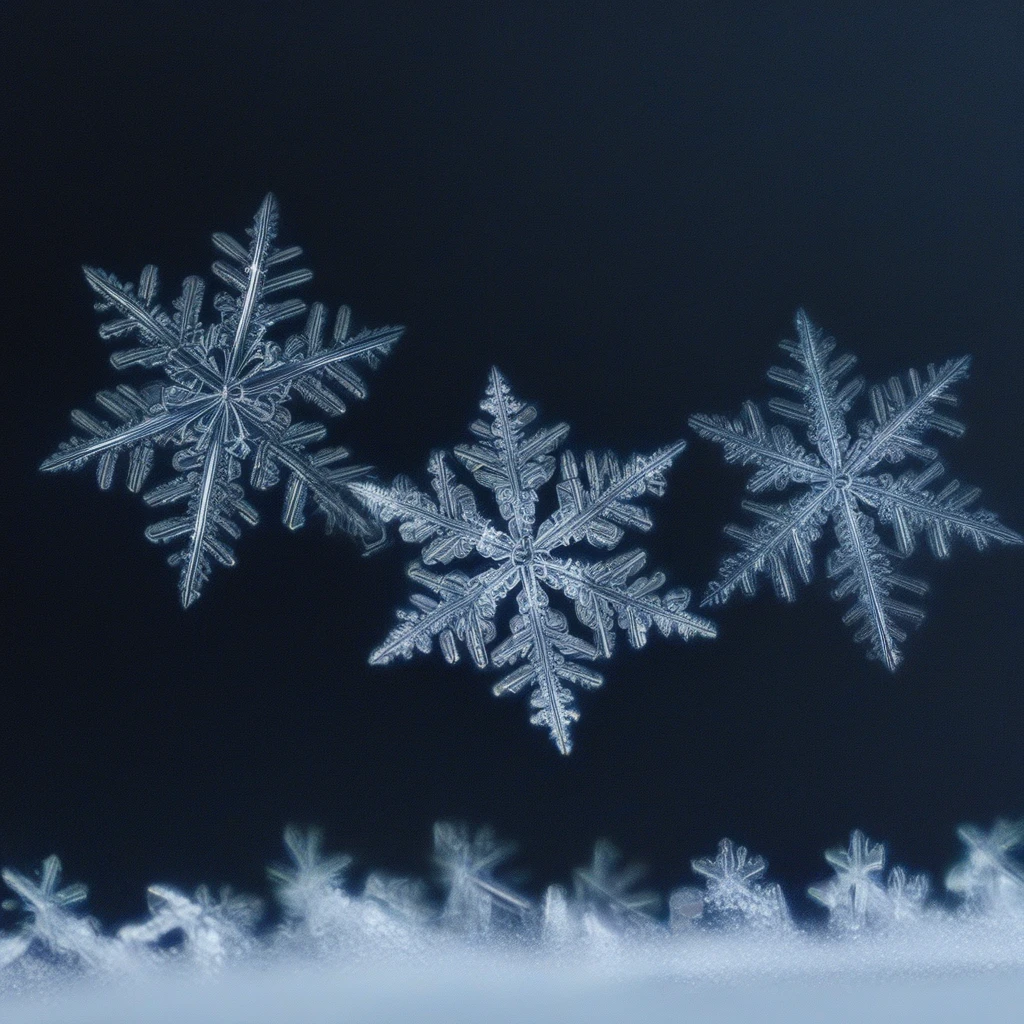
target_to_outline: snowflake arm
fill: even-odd
[[[638,649],[645,645],[649,629],[654,624],[665,638],[676,634],[685,639],[697,637],[712,639],[716,634],[715,627],[705,618],[687,611],[691,594],[684,588],[677,588],[661,594],[656,593],[666,581],[663,573],[658,572],[649,577],[633,577],[646,565],[646,554],[640,549],[591,565],[572,560],[560,560],[550,557],[543,561],[544,579],[574,600],[576,614],[580,621],[592,629],[603,657],[610,657],[614,648],[613,616],[617,616],[618,624],[626,633],[632,646]]]
[[[490,569],[472,578],[457,570],[440,577],[428,571],[419,563],[413,563],[406,572],[410,579],[438,595],[440,600],[418,594],[412,597],[413,610],[399,612],[400,622],[381,645],[370,654],[369,662],[373,665],[387,664],[399,657],[410,658],[414,652],[428,653],[433,648],[433,638],[437,637],[446,661],[452,665],[459,660],[457,639],[464,643],[474,663],[481,669],[488,664],[487,644],[497,635],[493,621],[498,602],[516,583],[515,567]]]
[[[796,393],[798,400],[774,398],[769,403],[770,411],[803,427],[813,452],[803,448],[786,426],[767,427],[757,406],[747,402],[741,419],[702,415],[691,417],[690,424],[700,436],[724,444],[727,461],[758,467],[746,488],[752,493],[795,487],[802,489],[780,505],[746,501],[742,506],[757,517],[755,528],[728,527],[726,533],[740,543],[740,550],[724,559],[717,579],[709,587],[703,603],[723,603],[738,589],[752,596],[760,576],[768,575],[778,596],[791,602],[796,596],[794,576],[807,584],[813,576],[813,550],[830,522],[835,545],[826,565],[836,599],[855,598],[843,620],[854,626],[856,640],[867,643],[870,655],[894,670],[902,660],[900,648],[909,627],[924,619],[921,610],[891,595],[897,588],[921,597],[925,585],[897,571],[897,562],[913,552],[916,536],[924,532],[934,555],[946,558],[954,535],[970,541],[980,550],[992,542],[1019,544],[1024,538],[1000,524],[993,513],[971,508],[978,491],[953,480],[937,493],[927,488],[943,471],[937,451],[923,440],[930,429],[957,438],[965,428],[940,409],[956,403],[950,389],[967,377],[969,357],[956,358],[922,373],[912,372],[869,390],[872,418],[860,423],[852,440],[846,417],[864,385],[860,378],[843,381],[856,360],[834,354],[835,342],[820,331],[801,309],[796,316],[797,340],[781,344],[799,367],[772,368],[768,378]],[[880,463],[898,464],[911,455],[925,466],[898,476],[875,472]],[[876,532],[877,522],[893,528],[895,550],[885,548]]]
[[[138,347],[114,352],[111,357],[112,365],[117,369],[139,366],[152,367],[162,365],[200,330],[200,314],[205,287],[203,280],[192,275],[183,282],[182,295],[173,303],[176,312],[169,316],[156,302],[159,281],[157,267],[150,265],[143,269],[137,290],[131,283],[123,284],[115,276],[97,268],[83,266],[83,272],[88,284],[99,297],[95,307],[99,312],[120,314],[100,326],[99,333],[103,340],[110,340],[134,333],[138,335]]]
[[[512,549],[511,539],[494,529],[478,511],[475,499],[469,488],[457,483],[442,450],[430,455],[429,466],[436,499],[431,498],[404,478],[400,478],[389,489],[370,482],[352,483],[351,489],[377,518],[386,523],[396,520],[400,522],[400,536],[407,542],[419,544],[429,541],[424,550],[423,559],[424,564],[446,564],[455,559],[466,557],[475,550],[488,557],[510,557]]]
[[[212,272],[232,289],[214,297],[221,322],[206,327],[199,322],[204,289],[202,280],[188,277],[171,315],[156,302],[158,280],[155,268],[145,268],[137,288],[99,270],[86,268],[86,280],[100,298],[96,309],[113,317],[99,329],[106,340],[135,336],[136,345],[111,354],[115,369],[161,369],[165,379],[137,388],[127,385],[97,394],[97,402],[111,421],[77,410],[71,420],[85,436],[75,436],[42,464],[42,470],[77,469],[95,459],[100,487],[110,488],[119,456],[128,454],[127,486],[133,493],[143,490],[159,449],[172,448],[175,477],[142,495],[154,507],[185,501],[184,513],[153,525],[145,532],[150,541],[181,545],[168,560],[181,568],[179,592],[186,607],[197,599],[214,563],[234,565],[233,543],[241,534],[240,523],[254,526],[259,519],[240,482],[243,464],[251,459],[250,486],[267,489],[287,475],[283,521],[291,530],[303,526],[310,504],[324,515],[328,529],[338,526],[372,548],[383,541],[383,531],[348,493],[348,484],[367,469],[336,464],[348,455],[344,448],[310,449],[327,434],[321,423],[293,423],[286,403],[295,395],[332,417],[346,411],[342,393],[365,398],[366,386],[352,364],[361,361],[374,368],[402,334],[400,326],[364,331],[350,338],[350,310],[341,307],[330,341],[325,344],[326,308],[317,302],[310,309],[304,328],[279,344],[272,336],[277,323],[302,315],[307,304],[295,297],[272,303],[268,297],[305,283],[312,275],[307,269],[287,267],[302,253],[298,247],[274,248],[278,219],[276,199],[268,194],[255,216],[248,248],[221,232],[212,236],[215,247],[227,258],[215,261]]]
[[[932,554],[943,559],[951,554],[951,536],[958,536],[972,543],[980,551],[993,541],[1006,544],[1021,544],[1024,537],[1000,523],[993,512],[969,508],[980,494],[979,489],[963,485],[953,479],[937,494],[924,490],[925,486],[944,471],[941,463],[933,462],[921,472],[908,472],[895,479],[888,473],[876,478],[866,476],[859,479],[852,488],[853,494],[866,505],[876,509],[880,520],[892,526],[900,553],[907,556],[913,552],[917,533],[925,533]]]
[[[638,502],[646,496],[665,493],[665,471],[683,447],[682,441],[648,456],[636,455],[623,462],[611,454],[583,456],[583,470],[570,452],[554,457],[569,428],[563,425],[526,432],[536,415],[532,407],[516,398],[500,373],[493,368],[481,407],[490,418],[476,421],[471,428],[479,443],[456,447],[455,456],[480,485],[493,493],[505,529],[484,517],[470,488],[459,482],[443,453],[435,452],[429,460],[433,497],[401,477],[388,488],[365,482],[352,483],[351,490],[381,521],[397,521],[402,539],[423,546],[422,560],[409,567],[408,576],[432,593],[413,595],[412,609],[399,612],[399,624],[369,658],[374,665],[432,650],[435,636],[448,663],[457,661],[461,642],[476,665],[511,669],[492,689],[497,696],[531,690],[532,723],[546,727],[560,752],[571,751],[571,724],[579,718],[572,687],[597,688],[603,677],[587,663],[611,656],[616,625],[624,630],[634,648],[643,646],[653,625],[664,635],[714,637],[715,629],[710,620],[686,611],[689,593],[681,588],[658,594],[666,578],[660,573],[636,578],[646,559],[641,551],[593,562],[552,552],[581,542],[605,550],[615,549],[627,529],[650,530],[651,516]],[[537,488],[550,481],[559,465],[562,479],[555,485],[559,509],[536,526]],[[593,633],[593,642],[574,635],[563,612],[550,606],[548,590],[572,600],[578,621]],[[490,648],[499,635],[496,620],[501,600],[515,591],[518,612],[509,618],[507,637]],[[436,575],[426,566],[474,558],[478,566]]]
[[[855,363],[854,356],[844,355],[831,359],[836,342],[813,324],[803,310],[798,310],[796,317],[797,341],[784,341],[779,345],[803,368],[800,372],[788,367],[772,367],[768,373],[769,379],[796,392],[803,399],[799,404],[783,399],[773,399],[768,407],[777,414],[807,425],[808,440],[816,447],[823,462],[835,472],[843,465],[850,440],[844,417],[863,387],[863,381],[856,377],[840,388],[841,380]]]
[[[601,675],[580,662],[596,659],[599,652],[594,646],[570,634],[565,616],[548,607],[548,597],[531,573],[520,570],[520,589],[517,595],[518,615],[513,617],[510,624],[511,636],[491,652],[491,659],[498,668],[521,662],[520,666],[492,687],[495,696],[518,693],[527,686],[531,687],[532,724],[548,728],[551,738],[561,753],[566,754],[571,750],[570,727],[579,717],[573,693],[565,684],[573,684],[586,689],[595,689],[603,682]]]
[[[870,399],[874,420],[866,420],[860,424],[860,438],[849,467],[850,474],[854,476],[884,460],[895,464],[910,454],[927,463],[939,455],[935,449],[923,443],[922,436],[927,429],[934,429],[954,438],[962,437],[966,429],[962,423],[936,410],[937,405],[955,406],[956,398],[949,392],[953,386],[967,379],[971,357],[963,356],[946,362],[940,367],[929,366],[924,378],[916,371],[910,371],[906,377],[910,395],[899,376],[894,376],[884,385],[870,388]]]
[[[748,483],[750,493],[759,493],[773,488],[780,490],[792,483],[827,482],[829,477],[827,469],[816,455],[809,453],[797,442],[788,428],[780,425],[768,430],[760,410],[753,402],[745,402],[740,419],[717,415],[697,414],[690,418],[690,426],[704,439],[723,444],[726,462],[760,467]]]
[[[530,439],[523,429],[537,417],[535,409],[516,398],[496,367],[491,370],[489,383],[481,408],[492,417],[492,423],[479,419],[470,425],[470,431],[481,440],[477,445],[457,445],[454,450],[456,456],[480,484],[494,492],[503,518],[508,525],[510,535],[516,540],[532,535],[537,497],[536,488],[547,482],[554,473],[555,462],[550,453],[560,446],[569,430],[567,423],[537,431]]]
[[[555,487],[560,508],[538,529],[535,547],[545,553],[566,544],[584,540],[596,547],[611,549],[618,545],[626,527],[646,532],[652,527],[652,521],[647,510],[630,503],[649,493],[661,497],[666,490],[665,471],[686,446],[684,440],[656,451],[652,456],[633,455],[623,466],[613,453],[605,453],[600,457],[589,451],[583,457],[587,486],[581,481],[576,457],[570,452],[563,453],[561,460],[561,482]]]
[[[826,505],[828,491],[808,492],[780,506],[744,501],[741,507],[759,517],[760,521],[752,531],[734,525],[726,528],[726,535],[742,544],[742,551],[727,557],[722,563],[718,579],[710,584],[703,604],[725,603],[738,587],[751,597],[756,592],[758,576],[768,573],[777,596],[788,601],[795,601],[796,590],[792,575],[794,571],[803,583],[809,583],[813,575],[812,545],[818,538],[827,519]]]
[[[855,603],[843,616],[844,623],[855,626],[854,640],[868,643],[872,654],[892,671],[898,666],[902,657],[897,645],[906,639],[907,632],[899,623],[904,622],[912,626],[920,623],[924,616],[920,609],[891,597],[892,590],[900,588],[921,597],[928,589],[921,582],[896,572],[892,556],[880,543],[871,518],[861,513],[849,495],[840,494],[834,524],[838,545],[827,561],[828,577],[838,580],[833,593],[838,600],[855,595]]]

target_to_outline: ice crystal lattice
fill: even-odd
[[[771,368],[768,379],[796,393],[798,400],[772,399],[768,408],[778,416],[805,426],[810,450],[784,425],[768,427],[758,406],[747,401],[739,420],[719,415],[695,415],[689,423],[703,437],[723,444],[727,461],[758,467],[746,488],[752,495],[799,485],[801,492],[782,505],[745,501],[742,506],[758,518],[753,530],[730,526],[726,533],[741,544],[741,551],[727,557],[703,604],[724,603],[738,589],[753,595],[760,575],[768,575],[779,598],[795,600],[794,574],[805,583],[812,578],[814,546],[830,519],[837,543],[826,565],[836,599],[855,598],[843,620],[855,628],[855,639],[869,644],[869,653],[894,671],[901,660],[900,648],[909,628],[923,620],[923,611],[893,594],[900,590],[919,597],[925,593],[925,584],[896,570],[899,560],[913,552],[917,536],[923,533],[934,556],[947,557],[955,535],[982,549],[992,541],[1018,545],[1024,538],[999,523],[994,513],[971,508],[979,491],[951,480],[938,492],[927,489],[944,471],[936,450],[923,441],[929,429],[958,438],[964,426],[938,410],[956,404],[951,389],[968,376],[969,356],[952,359],[921,374],[914,371],[870,389],[872,417],[860,422],[853,438],[845,419],[864,384],[861,378],[844,379],[856,361],[852,355],[833,356],[835,345],[801,310],[796,315],[797,340],[780,343],[798,367]],[[910,456],[924,465],[896,476],[878,470],[881,463],[900,464]],[[875,531],[876,520],[892,528],[897,549],[886,548]]]
[[[775,883],[765,883],[763,877],[767,869],[767,862],[760,856],[749,857],[745,846],[736,846],[726,837],[719,843],[716,857],[697,858],[691,861],[692,870],[705,879],[704,911],[723,926],[735,926],[739,924],[755,924],[779,929],[789,924],[789,913],[781,888]]]
[[[616,623],[635,648],[644,646],[651,625],[668,635],[714,637],[716,627],[707,619],[687,611],[690,593],[682,588],[659,594],[664,575],[638,576],[647,558],[640,549],[599,561],[583,561],[560,550],[580,541],[608,551],[618,546],[626,527],[648,531],[652,519],[636,502],[648,494],[661,495],[665,488],[664,472],[686,444],[680,441],[648,456],[635,455],[623,462],[612,454],[585,454],[582,468],[570,452],[561,453],[556,512],[536,524],[537,491],[556,471],[555,451],[561,447],[569,428],[565,423],[528,432],[536,410],[515,397],[497,369],[493,369],[481,407],[488,417],[470,425],[477,444],[456,446],[454,454],[479,484],[493,492],[506,529],[497,528],[479,509],[472,490],[457,480],[443,451],[430,456],[433,498],[401,477],[389,488],[362,481],[350,487],[385,522],[399,520],[402,539],[424,545],[422,558],[407,569],[411,579],[437,596],[413,595],[411,609],[399,612],[399,624],[370,657],[372,665],[431,651],[435,637],[448,663],[458,661],[460,641],[476,666],[516,666],[492,688],[496,696],[532,688],[533,724],[546,726],[561,753],[571,751],[570,724],[579,718],[569,684],[587,688],[599,687],[603,677],[586,663],[612,655]],[[592,632],[592,642],[572,634],[565,616],[549,605],[549,588],[572,600],[578,621]],[[500,600],[515,590],[518,612],[511,619],[508,638],[490,648],[497,635],[495,617]],[[437,575],[426,567],[475,556],[486,564],[470,574],[456,570]]]
[[[912,875],[899,865],[890,871],[887,884],[883,886],[882,877],[886,853],[884,845],[870,841],[861,830],[853,830],[847,850],[839,848],[826,851],[824,856],[835,872],[832,879],[808,889],[808,895],[829,910],[829,926],[838,931],[856,932],[866,927],[905,923],[920,918],[928,893],[929,883],[926,875]]]
[[[240,523],[255,525],[259,517],[241,485],[242,465],[248,461],[250,486],[262,491],[287,478],[282,522],[292,530],[303,525],[308,505],[324,514],[328,528],[339,527],[372,548],[383,534],[346,490],[347,481],[365,474],[365,467],[339,465],[349,454],[341,447],[314,448],[327,434],[320,422],[294,422],[286,404],[297,395],[329,417],[345,412],[342,392],[365,398],[365,384],[352,365],[361,361],[373,368],[401,336],[402,327],[385,327],[349,336],[350,310],[342,306],[326,343],[327,311],[321,303],[312,304],[303,330],[282,339],[278,327],[308,310],[300,298],[269,299],[309,281],[312,272],[292,265],[303,251],[298,247],[277,248],[278,206],[269,193],[257,211],[247,247],[222,232],[213,234],[213,244],[226,258],[213,263],[212,272],[231,289],[214,297],[220,323],[204,326],[200,318],[205,284],[199,277],[188,277],[171,313],[157,303],[158,277],[155,266],[145,267],[137,287],[101,270],[85,267],[86,280],[99,297],[97,309],[111,318],[99,328],[104,341],[134,336],[134,345],[111,354],[114,369],[161,370],[165,380],[99,392],[95,400],[109,420],[77,409],[71,419],[84,436],[75,436],[42,464],[44,470],[75,469],[95,461],[100,488],[110,488],[120,456],[127,455],[127,488],[138,493],[149,478],[157,449],[173,449],[173,478],[143,493],[147,505],[161,507],[185,502],[185,513],[153,524],[145,532],[151,541],[176,545],[168,562],[180,568],[180,598],[186,608],[197,599],[214,563],[234,565],[233,543],[240,535]]]

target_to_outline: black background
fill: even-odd
[[[366,560],[347,539],[280,527],[280,492],[256,498],[264,520],[238,544],[239,567],[217,571],[198,604],[183,613],[163,552],[141,535],[156,516],[122,488],[100,493],[91,472],[43,476],[36,467],[70,432],[68,413],[114,382],[79,265],[90,262],[133,280],[147,262],[160,266],[166,302],[187,273],[208,274],[214,229],[240,237],[268,188],[282,203],[281,244],[302,244],[316,277],[303,296],[352,305],[358,324],[406,323],[406,336],[332,435],[383,473],[423,476],[429,450],[462,441],[493,363],[548,422],[570,421],[575,449],[611,447],[622,454],[689,437],[646,542],[653,564],[700,594],[729,545],[721,528],[738,517],[745,474],[687,431],[686,417],[768,397],[767,372],[800,304],[851,352],[870,382],[967,351],[976,357],[962,407],[967,437],[942,444],[952,474],[983,487],[985,504],[1018,530],[1024,527],[1022,488],[1022,18],[1019,4],[827,7],[693,5],[393,4],[358,4],[136,4],[8,5],[4,26],[5,252],[4,684],[0,723],[0,862],[26,869],[51,851],[92,888],[92,908],[108,920],[140,913],[147,882],[229,882],[259,892],[287,821],[323,824],[330,847],[354,852],[363,866],[424,873],[435,818],[488,822],[518,843],[535,885],[564,878],[604,835],[647,864],[662,889],[688,878],[688,862],[726,834],[764,854],[792,896],[825,872],[820,853],[859,825],[911,867],[938,872],[956,855],[955,825],[1023,811],[1022,549],[977,553],[961,543],[946,564],[921,551],[912,567],[932,583],[926,623],[906,644],[907,663],[891,676],[854,644],[822,576],[790,607],[765,594],[714,613],[721,635],[715,643],[654,640],[640,653],[621,646],[600,691],[583,697],[574,753],[563,759],[520,701],[490,696],[491,676],[432,657],[373,671],[365,663],[407,596],[405,544]]]

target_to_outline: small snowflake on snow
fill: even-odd
[[[652,625],[665,635],[715,637],[715,626],[707,619],[686,610],[691,594],[682,588],[659,594],[664,575],[638,576],[647,559],[638,549],[599,561],[583,561],[562,550],[581,541],[608,552],[618,546],[626,528],[650,530],[650,515],[636,503],[648,494],[659,496],[665,491],[665,472],[684,447],[684,441],[622,462],[615,455],[586,453],[581,465],[570,451],[554,457],[570,428],[565,424],[528,431],[536,410],[515,397],[498,369],[493,369],[481,407],[487,417],[470,425],[477,444],[455,446],[454,454],[479,485],[493,492],[505,529],[499,528],[479,510],[473,491],[457,480],[444,451],[430,457],[433,497],[401,477],[390,488],[359,481],[349,486],[383,522],[399,520],[402,539],[423,546],[422,559],[409,566],[408,576],[432,594],[414,594],[411,609],[399,612],[399,624],[370,657],[372,665],[431,651],[435,637],[448,663],[457,662],[460,642],[477,666],[513,667],[492,689],[496,696],[532,689],[533,724],[546,726],[562,754],[571,750],[570,725],[579,718],[569,685],[590,689],[600,686],[603,677],[587,663],[612,655],[617,625],[637,648],[644,646]],[[562,476],[556,488],[559,509],[537,524],[537,492],[554,474],[558,465]],[[550,606],[548,590],[571,600],[578,621],[592,633],[589,641],[570,632],[565,615]],[[501,600],[515,591],[517,606],[506,639],[492,647],[498,633],[495,619]],[[427,566],[473,558],[477,564],[469,571],[432,572]]]
[[[725,925],[741,922],[779,927],[787,927],[790,919],[781,887],[774,883],[765,883],[763,877],[767,869],[767,863],[762,856],[749,856],[746,847],[734,845],[730,839],[724,838],[719,843],[716,856],[697,858],[691,861],[692,870],[705,879],[704,904],[711,915]]]

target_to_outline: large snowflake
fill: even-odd
[[[642,647],[653,624],[665,635],[714,637],[713,623],[686,610],[690,594],[681,588],[658,595],[664,575],[638,576],[647,558],[639,549],[600,561],[582,561],[561,550],[579,541],[607,551],[617,547],[627,527],[646,531],[652,526],[648,512],[635,503],[647,494],[661,495],[665,488],[664,472],[686,444],[681,441],[647,456],[634,455],[623,463],[614,454],[585,454],[582,469],[570,451],[561,453],[557,511],[536,524],[537,491],[556,472],[555,456],[569,429],[566,423],[528,432],[536,410],[514,397],[500,373],[494,368],[481,407],[488,417],[470,425],[478,443],[456,446],[454,453],[479,484],[493,492],[506,529],[497,528],[479,509],[471,489],[457,481],[444,452],[434,452],[429,461],[433,497],[401,478],[388,489],[368,482],[353,483],[352,488],[384,522],[399,520],[402,539],[424,546],[421,560],[410,565],[407,575],[434,595],[416,594],[394,630],[369,658],[373,665],[431,650],[435,636],[448,663],[457,662],[460,641],[476,666],[516,666],[492,688],[496,696],[532,689],[533,724],[546,726],[562,754],[571,750],[570,724],[578,718],[569,684],[591,689],[601,684],[602,676],[586,663],[612,655],[616,622],[634,647]],[[548,590],[558,591],[573,603],[577,619],[592,633],[592,641],[571,634],[565,615],[549,606]],[[497,634],[495,619],[500,600],[515,590],[518,613],[511,617],[508,638],[491,648]],[[457,570],[438,575],[425,567],[473,557],[484,564],[467,573]]]
[[[742,503],[759,520],[751,530],[730,526],[726,533],[741,544],[740,551],[726,558],[703,603],[724,603],[738,588],[753,595],[760,575],[768,575],[778,596],[790,601],[796,597],[793,574],[806,583],[812,578],[814,545],[831,519],[836,545],[826,564],[836,599],[855,598],[843,620],[855,626],[855,639],[869,643],[869,653],[894,671],[901,659],[899,648],[908,628],[924,618],[920,609],[892,595],[899,589],[920,597],[926,585],[897,571],[899,561],[914,550],[916,536],[924,532],[934,556],[947,557],[954,534],[982,549],[992,540],[1017,545],[1024,538],[999,523],[994,513],[970,508],[979,491],[950,480],[939,492],[927,489],[944,471],[936,450],[923,442],[928,429],[958,437],[965,428],[938,408],[956,404],[950,390],[968,375],[969,357],[960,357],[869,389],[872,417],[860,422],[852,438],[845,418],[864,383],[860,377],[842,382],[855,362],[853,355],[832,356],[835,345],[801,310],[796,315],[797,340],[780,343],[799,368],[771,368],[768,378],[796,393],[798,400],[772,399],[768,407],[773,413],[805,427],[810,451],[783,425],[768,427],[757,405],[747,401],[740,419],[716,415],[693,415],[689,424],[703,437],[724,444],[726,460],[759,467],[746,486],[752,494],[799,485],[800,492],[783,504]],[[923,465],[896,476],[879,470],[880,464],[901,464],[910,456]],[[875,530],[876,520],[892,528],[897,550],[884,546]]]
[[[325,514],[328,528],[336,526],[358,537],[368,548],[383,538],[380,526],[369,519],[347,491],[347,482],[367,472],[364,467],[338,465],[349,453],[342,447],[313,448],[327,433],[319,422],[294,423],[285,404],[296,394],[331,417],[346,411],[340,392],[365,398],[365,384],[351,364],[362,360],[373,368],[402,334],[402,327],[385,327],[349,336],[350,310],[341,306],[330,340],[325,344],[326,308],[314,303],[302,330],[278,342],[277,325],[306,313],[306,303],[295,297],[270,303],[269,298],[310,280],[310,270],[285,267],[302,254],[300,247],[276,248],[278,202],[268,193],[255,217],[248,248],[221,232],[213,235],[213,244],[227,258],[213,263],[212,272],[231,288],[213,299],[221,322],[205,327],[200,321],[205,282],[189,276],[170,313],[157,303],[158,270],[146,266],[137,288],[101,270],[85,267],[86,280],[100,298],[96,308],[112,317],[99,330],[103,340],[134,336],[135,346],[111,354],[115,369],[161,369],[166,380],[98,392],[96,400],[110,420],[76,409],[71,420],[85,436],[75,436],[42,464],[44,470],[75,469],[95,461],[100,488],[110,488],[119,456],[128,454],[127,487],[140,492],[151,472],[156,449],[172,448],[175,477],[142,495],[151,507],[186,502],[186,513],[155,523],[145,531],[151,541],[177,545],[169,563],[180,567],[180,597],[185,607],[197,599],[214,563],[235,564],[231,545],[240,535],[239,520],[253,526],[259,519],[240,482],[243,462],[249,461],[251,486],[265,490],[288,476],[282,521],[292,530],[304,524],[307,504]]]

